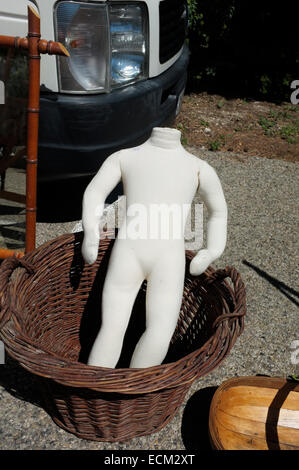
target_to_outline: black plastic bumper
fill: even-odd
[[[189,55],[189,47],[185,46],[182,54],[178,61],[169,69],[159,76],[106,94],[88,95],[67,95],[52,93],[41,93],[40,106],[39,151],[39,159],[38,170],[40,180],[51,180],[90,175],[94,174],[107,156],[120,149],[134,146],[143,142],[148,138],[153,127],[167,125],[174,121],[179,96],[186,84]]]

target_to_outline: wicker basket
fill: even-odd
[[[134,347],[144,329],[145,296],[146,282],[142,287],[137,297],[118,366],[114,369],[86,365],[86,358],[100,326],[100,294],[113,242],[108,238],[101,240],[97,262],[93,265],[84,265],[81,254],[82,232],[61,236],[30,253],[21,259],[11,258],[4,261],[0,268],[0,336],[6,347],[7,352],[27,370],[35,374],[41,387],[45,408],[58,426],[82,438],[101,441],[125,441],[137,436],[150,434],[163,428],[174,416],[181,404],[192,382],[213,369],[225,358],[243,329],[246,306],[244,285],[237,271],[231,268],[215,271],[210,268],[201,276],[196,277],[186,274],[183,300],[179,320],[166,358],[162,365],[139,369],[129,369],[128,361]],[[192,254],[187,252],[187,273]],[[232,282],[232,286],[226,281],[227,276]]]

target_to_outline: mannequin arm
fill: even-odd
[[[190,273],[193,275],[198,275],[205,271],[210,264],[222,255],[226,245],[227,233],[227,206],[220,181],[214,169],[210,165],[206,164],[200,169],[200,182],[199,193],[208,211],[207,230],[207,248],[199,251],[190,264]]]
[[[82,221],[84,236],[82,247],[82,253],[84,260],[89,264],[96,262],[98,251],[100,234],[99,227],[101,217],[103,213],[106,198],[121,180],[121,174],[119,158],[119,154],[115,153],[106,159],[97,173],[91,181],[84,192],[82,208]]]

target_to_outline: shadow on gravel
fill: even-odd
[[[299,306],[299,302],[293,297],[295,297],[299,298],[299,292],[292,288],[288,286],[284,283],[276,278],[270,275],[256,266],[246,260],[243,260],[242,263],[247,266],[254,270],[255,272],[266,280],[276,288],[283,294],[293,303],[297,306]]]
[[[202,389],[194,393],[188,401],[185,407],[182,420],[182,430],[181,428],[182,439],[186,450],[194,452],[199,451],[209,451],[213,450],[209,439],[209,412],[212,399],[217,388],[216,386],[211,386]]]
[[[40,396],[39,387],[34,375],[28,372],[23,368],[13,359],[10,356],[6,355],[5,360],[5,364],[0,366],[0,385],[9,393],[14,397],[21,400],[32,403],[34,405],[43,408],[43,404],[42,400]]]
[[[37,222],[47,223],[68,222],[81,220],[82,216],[82,199],[85,190],[92,177],[74,178],[66,180],[60,180],[45,182],[39,182],[37,188]],[[122,188],[119,184],[106,200],[106,203],[111,203],[115,201],[118,196],[122,194]]]
[[[0,208],[0,247],[3,248],[19,250],[17,249],[23,249],[25,244],[25,206],[15,205],[14,206],[12,202],[10,205],[4,204],[1,199]]]
[[[38,182],[37,191],[37,222],[49,223],[64,222],[69,222],[81,219],[82,207],[82,198],[86,187],[89,182],[89,179],[78,179],[62,180],[46,182]]]

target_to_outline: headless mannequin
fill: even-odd
[[[180,237],[171,237],[167,240],[157,237],[152,240],[150,236],[138,238],[128,235],[128,221],[134,223],[135,213],[129,209],[138,204],[148,210],[152,204],[163,204],[190,205],[198,188],[202,199],[208,210],[207,233],[207,247],[198,251],[190,265],[190,274],[198,275],[205,271],[209,265],[221,255],[226,245],[227,219],[227,207],[220,182],[213,168],[205,162],[187,152],[180,143],[181,132],[175,129],[165,128],[154,128],[148,141],[138,147],[122,150],[108,157],[84,192],[82,220],[84,235],[82,254],[87,263],[92,264],[97,258],[99,242],[99,225],[106,198],[119,182],[123,182],[127,211],[127,222],[121,226],[111,254],[102,297],[102,325],[89,356],[88,364],[105,367],[115,367],[120,355],[125,334],[135,299],[143,281],[147,279],[146,310],[146,328],[136,347],[129,366],[135,368],[155,366],[161,363],[166,355],[172,335],[176,326],[181,305],[184,284],[185,266],[184,231]]]

